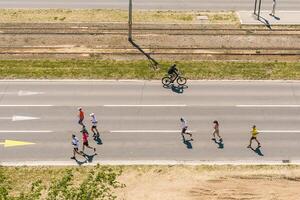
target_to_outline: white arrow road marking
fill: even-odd
[[[54,131],[48,130],[0,130],[0,133],[51,133]]]
[[[44,94],[44,92],[38,92],[26,91],[20,90],[20,91],[16,93],[17,92],[0,92],[0,95],[11,95],[26,96],[30,96],[35,95]]]
[[[15,115],[11,117],[0,117],[0,119],[5,120],[20,121],[30,120],[41,119],[36,117],[23,116],[19,116]]]

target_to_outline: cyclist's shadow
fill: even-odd
[[[168,86],[162,86],[167,89],[171,89],[172,91],[176,93],[181,94],[185,91],[184,90],[188,88],[188,86],[186,85],[176,85],[172,83],[173,84],[171,84]]]

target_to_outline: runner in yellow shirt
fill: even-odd
[[[255,125],[253,125],[251,132],[252,136],[250,140],[250,145],[249,143],[248,148],[253,148],[251,147],[252,141],[252,140],[256,140],[257,144],[258,142],[258,147],[256,148],[260,148],[261,147],[260,143],[257,139],[257,136],[259,133],[257,130]]]

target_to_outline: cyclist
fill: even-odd
[[[168,73],[171,77],[172,82],[174,82],[177,78],[179,76],[179,72],[177,68],[176,69],[176,64],[174,64],[169,68]]]

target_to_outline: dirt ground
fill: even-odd
[[[289,199],[294,200],[299,199],[300,173],[300,169],[278,168],[254,168],[250,167],[242,168],[219,167],[215,168],[197,167],[169,167],[151,167],[147,170],[143,168],[136,170],[129,169],[120,177],[120,181],[126,184],[126,187],[118,191],[118,199],[123,200],[194,200],[198,199],[225,200],[244,200],[248,199],[265,200],[285,200]]]

